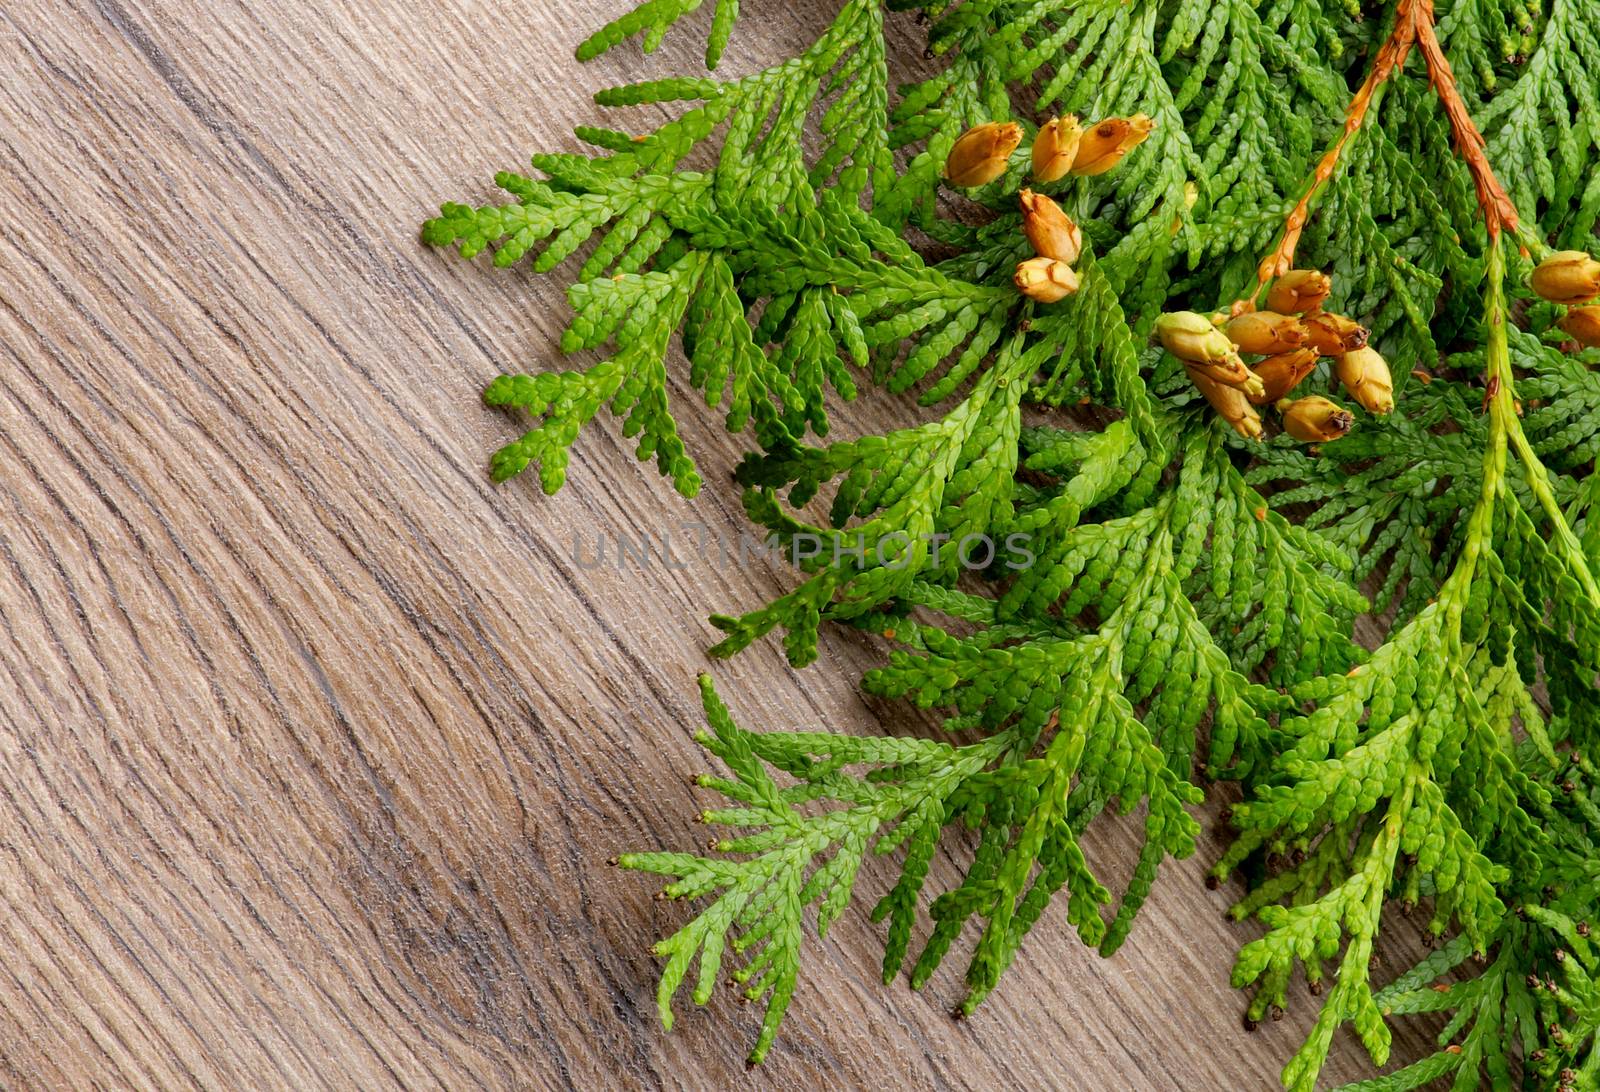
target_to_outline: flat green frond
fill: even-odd
[[[581,429],[606,402],[624,421],[624,436],[638,437],[637,458],[655,457],[661,470],[686,497],[696,494],[701,480],[668,411],[665,362],[671,339],[695,292],[706,263],[704,255],[689,253],[668,270],[575,284],[569,293],[578,316],[562,343],[567,352],[593,348],[615,337],[619,352],[585,371],[501,376],[484,390],[486,404],[519,408],[542,422],[494,455],[491,468],[494,479],[501,482],[537,462],[544,492],[555,493],[564,481],[568,449]]]

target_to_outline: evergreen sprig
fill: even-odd
[[[843,0],[833,24],[793,59],[741,78],[671,78],[601,92],[600,106],[683,103],[682,112],[645,135],[580,128],[597,153],[535,155],[536,178],[500,173],[510,204],[447,204],[422,230],[425,242],[571,276],[564,353],[608,355],[570,370],[495,378],[484,400],[529,414],[534,427],[492,457],[497,480],[534,466],[546,491],[560,488],[575,437],[607,405],[684,495],[702,484],[666,399],[676,340],[694,387],[755,445],[736,473],[747,513],[799,571],[792,591],[713,620],[726,657],[776,632],[796,668],[815,660],[826,620],[893,643],[865,690],[943,712],[949,738],[741,729],[704,678],[705,746],[729,771],[699,779],[726,800],[701,818],[727,831],[705,854],[629,853],[618,863],[668,878],[665,896],[703,901],[680,931],[662,941],[661,1018],[694,971],[693,998],[707,1002],[727,963],[745,996],[766,1006],[752,1061],[767,1055],[798,981],[810,907],[822,932],[845,911],[868,855],[897,858],[899,878],[873,914],[887,925],[883,974],[922,985],[969,931],[966,1013],[986,998],[1053,902],[1084,941],[1110,953],[1124,941],[1166,858],[1192,853],[1205,780],[1242,780],[1234,841],[1210,877],[1258,876],[1231,911],[1266,928],[1240,948],[1233,981],[1253,990],[1247,1022],[1288,1004],[1297,965],[1317,993],[1333,973],[1311,1035],[1282,1072],[1286,1088],[1313,1089],[1339,1027],[1348,1023],[1379,1065],[1388,1062],[1390,1016],[1451,1011],[1440,1052],[1353,1087],[1404,1090],[1449,1077],[1457,1086],[1595,1088],[1598,951],[1592,942],[1600,637],[1600,385],[1569,341],[1572,312],[1524,287],[1554,247],[1591,249],[1600,208],[1600,37],[1591,0],[1398,0],[1375,9],[1342,0]],[[1332,274],[1327,309],[1352,318],[1395,368],[1395,408],[1296,425],[1260,444],[1249,407],[1224,409],[1162,324],[1175,313],[1242,315],[1294,264]],[[1100,168],[1042,177],[1029,149],[1057,113],[1143,127]],[[1104,811],[1143,808],[1144,844],[1127,887],[1113,896],[1083,854],[1079,836]],[[1424,906],[1440,949],[1387,987],[1372,983],[1370,955],[1396,904]],[[1026,182],[1083,233],[1049,272],[1064,299],[1031,289],[1018,270],[1040,244],[1016,191]],[[871,385],[924,406],[893,432],[831,441],[828,406]],[[582,43],[581,60],[640,36],[649,51],[703,0],[645,0]],[[934,72],[891,93],[883,20],[911,8],[926,20]],[[718,0],[709,11],[708,68],[724,53],[740,5]],[[963,864],[958,882],[924,898],[931,859],[943,845]],[[1351,385],[1336,354],[1299,392]],[[1381,635],[1358,643],[1361,617]]]

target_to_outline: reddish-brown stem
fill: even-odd
[[[1417,20],[1417,41],[1427,64],[1430,81],[1450,121],[1458,151],[1471,172],[1491,245],[1497,243],[1502,230],[1516,233],[1519,221],[1515,206],[1495,175],[1488,161],[1485,141],[1472,119],[1468,107],[1462,98],[1449,63],[1435,33],[1432,0],[1416,0],[1421,12]]]
[[[1233,313],[1251,310],[1268,282],[1292,268],[1295,253],[1313,201],[1332,176],[1347,145],[1364,121],[1378,89],[1403,65],[1414,45],[1422,50],[1432,85],[1449,119],[1459,152],[1472,174],[1491,243],[1497,241],[1502,230],[1517,231],[1517,211],[1488,164],[1485,141],[1472,120],[1435,32],[1433,0],[1399,0],[1393,29],[1375,57],[1371,70],[1347,108],[1343,131],[1320,159],[1302,196],[1288,214],[1277,247],[1259,263],[1256,290],[1233,305]]]

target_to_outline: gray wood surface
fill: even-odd
[[[487,377],[550,364],[565,314],[561,281],[464,264],[416,243],[417,223],[442,200],[487,198],[491,173],[537,150],[577,150],[571,126],[597,120],[592,91],[637,77],[698,71],[700,31],[677,34],[650,59],[631,46],[579,68],[570,49],[623,1],[8,0],[0,9],[0,822],[0,1082],[9,1088],[934,1087],[1266,1089],[1315,1013],[1301,985],[1288,1018],[1248,1035],[1226,977],[1234,948],[1254,930],[1221,920],[1229,892],[1206,892],[1200,876],[1219,848],[1221,791],[1207,809],[1200,857],[1167,870],[1124,952],[1103,961],[1075,942],[1053,910],[978,1016],[955,1023],[959,959],[920,994],[876,981],[881,935],[864,917],[886,874],[866,877],[858,907],[813,951],[784,1035],[765,1068],[747,1076],[742,1061],[760,1017],[724,995],[665,1035],[655,1020],[653,939],[683,920],[687,907],[653,902],[651,881],[603,867],[617,851],[699,843],[695,674],[706,667],[707,612],[761,603],[792,580],[783,568],[700,563],[587,572],[573,562],[573,541],[670,530],[697,519],[730,536],[744,526],[728,474],[739,446],[677,381],[678,411],[709,484],[694,503],[674,496],[605,419],[578,442],[567,490],[544,499],[531,479],[494,488],[483,467],[518,424],[475,401]],[[769,643],[714,671],[737,715],[751,727],[916,727],[904,708],[864,705],[852,684],[878,653],[859,637],[829,632],[817,667],[794,674]],[[804,48],[832,5],[750,0],[723,71],[743,73]],[[1096,825],[1090,858],[1117,879],[1130,863],[1138,819]],[[908,401],[870,394],[840,418],[845,435],[912,419]],[[1353,1040],[1341,1033],[1332,1077],[1370,1073]],[[898,20],[895,49],[920,64],[916,27]],[[1411,1031],[1396,1036],[1399,1056],[1420,1050]],[[941,857],[934,888],[956,874]]]

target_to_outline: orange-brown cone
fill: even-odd
[[[968,188],[984,185],[995,180],[1005,173],[1009,157],[1020,144],[1023,134],[1021,127],[1013,122],[990,122],[973,127],[960,137],[952,148],[946,161],[945,178],[955,186]]]
[[[1286,433],[1298,440],[1308,443],[1325,443],[1339,439],[1349,432],[1354,419],[1350,412],[1325,397],[1314,395],[1278,405]]]
[[[1227,335],[1243,352],[1267,355],[1287,352],[1306,346],[1310,334],[1298,316],[1269,311],[1245,312],[1231,319],[1224,328]]]
[[[1154,121],[1148,116],[1140,113],[1128,118],[1118,117],[1103,119],[1081,135],[1071,173],[1080,176],[1092,176],[1105,173],[1115,167],[1129,151],[1144,141],[1154,129]]]
[[[1600,263],[1587,253],[1580,251],[1561,251],[1553,254],[1540,263],[1533,272],[1530,283],[1536,293],[1550,302],[1570,305],[1587,303],[1600,297]]]
[[[1302,313],[1318,309],[1331,292],[1331,279],[1319,270],[1293,269],[1279,277],[1270,290],[1267,298],[1268,306],[1271,310],[1284,313]]]
[[[1081,228],[1049,197],[1025,188],[1018,194],[1023,213],[1023,231],[1038,255],[1069,264],[1076,261],[1081,251],[1082,243]]]
[[[1287,395],[1314,370],[1318,356],[1314,349],[1302,348],[1274,355],[1254,365],[1253,369],[1263,384],[1263,393],[1250,399],[1256,404],[1275,404]]]
[[[1308,344],[1317,349],[1322,355],[1333,356],[1359,349],[1366,345],[1369,335],[1368,330],[1347,317],[1327,312],[1319,311],[1305,315],[1302,321],[1308,332]]]
[[[1077,291],[1079,286],[1077,275],[1066,263],[1045,257],[1037,257],[1018,264],[1014,277],[1014,282],[1019,291],[1030,299],[1043,303],[1054,303]]]

